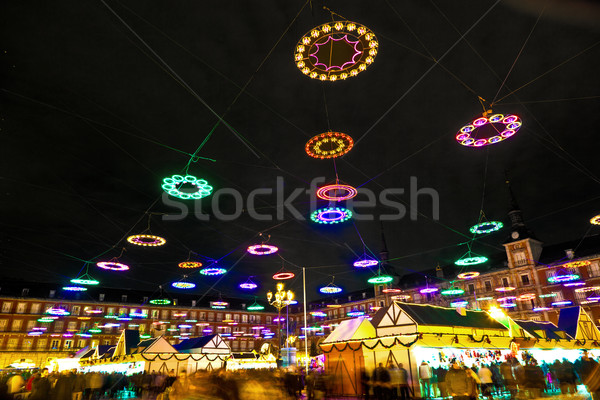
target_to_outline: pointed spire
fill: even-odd
[[[508,214],[511,222],[511,226],[514,228],[525,227],[524,218],[523,220],[522,212],[520,209],[513,192],[510,184],[510,180],[505,180],[508,188],[510,201],[510,206]]]

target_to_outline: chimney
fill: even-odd
[[[566,255],[569,260],[572,260],[574,257],[575,256],[574,251],[573,249],[568,249],[566,250],[565,251]]]

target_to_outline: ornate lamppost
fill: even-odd
[[[281,326],[280,328],[281,320],[281,310],[285,307],[287,307],[294,298],[295,294],[291,290],[285,291],[283,283],[279,283],[275,286],[277,290],[274,295],[270,290],[267,294],[267,299],[270,305],[274,306],[278,311],[278,348],[279,346],[278,355],[278,359],[281,355]]]

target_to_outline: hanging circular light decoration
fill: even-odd
[[[316,317],[325,317],[328,315],[324,312],[320,311],[312,311],[314,312],[310,312],[311,316]]]
[[[461,307],[465,307],[469,305],[468,301],[464,300],[452,300],[450,304],[451,307],[457,307],[455,308]]]
[[[334,184],[330,185],[327,185],[318,189],[316,193],[317,197],[329,201],[344,201],[353,198],[357,195],[357,189],[351,186],[342,184]],[[333,192],[333,194],[329,193]]]
[[[585,267],[591,265],[591,261],[587,260],[577,260],[579,261],[574,261],[567,263],[561,265],[561,267],[566,268],[574,268]]]
[[[355,317],[364,316],[365,314],[365,312],[363,311],[357,310],[348,311],[346,315],[350,317]]]
[[[58,317],[52,317],[47,316],[37,319],[38,322],[45,323],[50,323],[55,321]]]
[[[315,210],[311,215],[311,221],[322,224],[335,224],[344,222],[352,218],[352,212],[346,208],[340,207],[326,207]]]
[[[73,283],[81,285],[97,285],[101,282],[91,277],[89,274],[86,273],[76,278],[70,280],[71,283]]]
[[[506,296],[497,299],[498,302],[505,302],[510,300],[514,300],[518,298],[515,296]]]
[[[600,286],[594,286],[592,287],[586,287],[575,289],[574,291],[578,293],[585,293],[593,291],[600,290]]]
[[[378,274],[368,279],[368,283],[375,284],[383,284],[388,283],[393,281],[393,277],[388,275],[382,275]]]
[[[259,286],[250,279],[252,278],[248,278],[248,280],[240,284],[239,285],[240,288],[246,290],[253,290],[257,288]]]
[[[295,47],[294,60],[298,69],[306,76],[323,81],[332,81],[342,80],[356,76],[374,62],[379,46],[377,39],[373,32],[364,26],[350,21],[336,21],[317,26],[303,36]]]
[[[256,300],[255,300],[253,304],[247,307],[247,310],[252,311],[259,311],[264,310],[265,307],[264,306],[257,303]]]
[[[276,253],[279,249],[275,246],[266,244],[257,244],[259,245],[254,245],[250,246],[247,248],[247,252],[254,255],[258,255],[260,256],[264,255],[268,255]]]
[[[599,214],[590,219],[590,223],[594,225],[600,225],[600,214]]]
[[[464,266],[476,265],[484,263],[488,261],[488,258],[483,256],[472,256],[470,257],[464,257],[456,261],[455,260],[455,265]]]
[[[53,308],[49,308],[45,311],[45,315],[46,314],[54,316],[67,316],[71,313],[63,309],[55,307],[51,307]]]
[[[514,308],[518,305],[516,303],[510,302],[505,302],[498,305],[502,308]]]
[[[387,288],[380,291],[383,293],[390,294],[394,294],[401,293],[402,291],[401,289],[397,288]]]
[[[272,279],[277,280],[285,280],[292,279],[295,275],[294,273],[290,272],[278,272],[272,276]]]
[[[203,179],[200,179],[192,175],[188,175],[184,176],[180,175],[172,175],[174,176],[164,178],[163,180],[162,189],[171,196],[186,200],[187,199],[200,199],[208,196],[213,192],[213,187],[209,185],[207,181]],[[187,190],[186,186],[187,186],[194,190]]]
[[[400,294],[402,295],[397,295],[391,296],[392,301],[393,300],[402,301],[411,300],[411,296],[410,295],[406,295]]]
[[[568,305],[572,305],[573,303],[572,301],[568,300],[564,300],[560,301],[552,302],[551,305],[554,306],[558,307]]]
[[[326,307],[329,308],[338,308],[342,307],[341,305],[337,304],[327,304]]]
[[[171,301],[169,299],[163,298],[159,298],[157,299],[153,299],[149,301],[150,304],[157,305],[166,305],[171,304]]]
[[[459,280],[460,279],[466,280],[475,278],[479,276],[481,274],[478,272],[467,272],[456,275]]]
[[[475,147],[475,148],[498,143],[513,136],[520,128],[522,123],[518,116],[512,115],[495,114],[487,118],[487,112],[481,117],[477,118],[470,123],[462,127],[456,136],[456,140],[462,145],[468,147]],[[477,139],[471,136],[476,130],[488,124],[490,124],[492,129],[496,131],[496,135],[486,138],[481,138]],[[502,130],[497,129],[496,125],[503,124]]]
[[[312,137],[305,145],[305,150],[308,155],[314,158],[323,159],[337,158],[349,152],[352,148],[354,144],[353,138],[346,134],[339,132],[328,131]]]
[[[537,312],[539,312],[551,310],[551,308],[549,307],[534,307],[532,310],[532,311]]]
[[[433,293],[438,292],[439,289],[434,287],[427,287],[425,288],[420,290],[419,292],[422,294],[429,294]]]
[[[214,302],[210,302],[210,307],[214,309],[224,309],[228,307],[229,305],[229,303],[225,301],[212,301]]]
[[[577,281],[579,282],[572,282],[564,283],[563,286],[566,287],[584,286],[586,283],[582,281]]]
[[[498,221],[487,221],[475,225],[471,227],[470,228],[470,232],[474,234],[484,234],[494,232],[499,230],[504,226],[502,222]]]
[[[98,262],[96,265],[100,268],[108,270],[118,271],[122,271],[129,270],[129,266],[125,264],[117,262],[109,261],[105,262]]]
[[[352,266],[359,268],[365,268],[369,267],[376,266],[378,265],[379,261],[370,258],[365,255],[360,259],[354,262]]]
[[[600,300],[600,296],[591,296],[586,298],[588,299],[586,300],[593,301],[598,301]]]
[[[178,264],[179,269],[180,268],[187,269],[199,268],[202,267],[203,264],[201,262],[193,261],[186,261]]]
[[[448,296],[460,295],[464,294],[465,291],[463,289],[455,287],[456,286],[451,286],[450,288],[442,290],[440,293],[441,295]]]
[[[170,285],[173,287],[179,289],[192,289],[196,287],[196,286],[194,283],[182,281],[178,281],[180,282],[175,282]]]
[[[501,292],[506,292],[513,291],[517,288],[510,286],[506,286],[504,287],[499,287],[495,289],[496,291]]]
[[[527,294],[518,295],[520,296],[516,297],[516,300],[521,301],[532,300],[536,298],[536,294],[534,293],[525,293]]]
[[[167,240],[159,236],[146,234],[135,234],[137,235],[132,235],[127,238],[128,242],[135,245],[149,247],[156,247],[164,245]]]
[[[213,276],[222,275],[226,273],[226,269],[218,267],[208,267],[200,270],[199,273],[203,275],[209,276]]]
[[[100,309],[95,309],[85,308],[84,311],[87,314],[101,314],[103,311]]]
[[[61,290],[68,291],[78,292],[87,291],[88,289],[88,288],[81,286],[66,286],[61,288],[63,289]]]
[[[557,283],[561,283],[575,281],[580,279],[580,275],[574,273],[560,272],[553,276],[549,277],[548,278],[548,282],[553,284]]]
[[[323,287],[319,288],[319,292],[325,294],[334,294],[342,292],[342,288],[339,287],[332,282],[332,283],[329,284]]]

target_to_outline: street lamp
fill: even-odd
[[[279,356],[281,356],[281,326],[280,328],[281,320],[281,310],[286,307],[291,303],[294,298],[295,294],[291,290],[285,291],[283,283],[279,283],[275,286],[277,290],[274,295],[270,290],[267,294],[267,299],[270,305],[275,307],[278,311],[278,336],[279,352]]]

